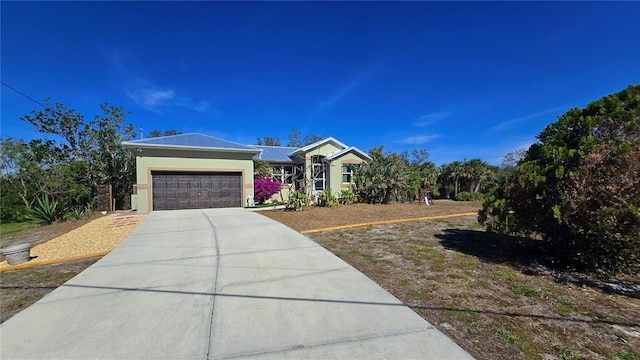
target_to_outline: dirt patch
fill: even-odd
[[[364,273],[394,295],[476,357],[482,359],[640,359],[640,299],[605,292],[598,288],[563,281],[559,278],[535,272],[530,265],[540,251],[539,242],[501,237],[486,233],[477,223],[474,216],[440,220],[411,222],[314,233],[310,237]],[[622,277],[626,281],[640,284],[640,275]],[[284,224],[301,228],[305,226],[304,220]],[[286,215],[307,219],[306,215],[295,213]]]
[[[306,211],[288,211],[284,210],[266,211],[260,211],[261,214],[283,223],[292,228],[299,231],[318,229],[330,227],[378,221],[426,217],[463,213],[477,212],[482,204],[478,202],[461,202],[446,200],[436,200],[434,205],[428,207],[423,203],[396,203],[384,205],[357,204],[345,205],[330,208],[326,207],[314,207]]]
[[[4,322],[20,311],[34,303],[100,259],[100,257],[81,260],[14,271],[0,273],[0,307],[1,311],[0,322]]]

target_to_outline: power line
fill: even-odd
[[[46,108],[47,106],[29,96],[13,87],[10,85],[4,82],[0,81],[0,83],[18,94],[24,97],[41,106]]]

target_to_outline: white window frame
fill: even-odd
[[[326,189],[326,175],[327,169],[326,165],[324,161],[324,157],[319,155],[314,155],[312,158],[312,178],[313,176],[312,183],[312,191],[322,191]],[[321,182],[321,188],[316,187],[317,182]],[[316,172],[316,170],[317,169],[320,171]]]
[[[273,176],[276,181],[282,185],[292,185],[295,172],[295,165],[287,165],[279,164],[272,166],[272,170]]]
[[[361,163],[342,163],[342,183],[343,185],[347,184],[351,184],[353,181],[354,172],[353,170],[361,165]],[[349,182],[344,182],[344,175],[348,175],[350,180]],[[349,169],[349,167],[351,167],[354,169]]]

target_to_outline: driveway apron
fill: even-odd
[[[108,255],[33,305],[0,326],[0,358],[77,359],[230,359],[234,358],[399,359],[470,359],[470,355],[410,309],[367,277],[305,236],[271,219],[243,209],[207,209],[152,212],[128,238]]]

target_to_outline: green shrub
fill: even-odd
[[[477,193],[473,193],[464,191],[460,192],[456,195],[455,200],[460,201],[481,201],[485,199],[485,195],[481,193],[475,192]]]
[[[58,208],[58,202],[52,199],[46,194],[42,197],[36,199],[36,204],[34,204],[28,214],[28,218],[36,221],[42,224],[50,224],[59,220],[60,220],[60,214],[64,212]]]
[[[299,190],[290,193],[285,206],[286,210],[298,211],[299,210],[307,210],[311,205],[311,200],[307,194],[304,191]]]
[[[76,221],[81,219],[86,216],[85,212],[83,209],[79,208],[75,208],[68,213],[63,217],[67,220],[72,220]]]
[[[317,205],[319,206],[332,207],[338,204],[338,201],[336,197],[331,191],[330,189],[326,189],[320,193],[318,198]]]
[[[344,204],[349,204],[353,203],[357,200],[356,196],[351,188],[346,188],[348,189],[342,189],[339,195],[339,203]]]
[[[531,146],[513,174],[488,197],[477,219],[486,226],[487,230],[519,236],[538,235],[545,241],[548,262],[558,267],[585,271],[605,278],[620,272],[631,270],[640,263],[640,155],[640,86],[634,85],[620,92],[590,103],[583,109],[571,109],[537,135],[538,141]]]

